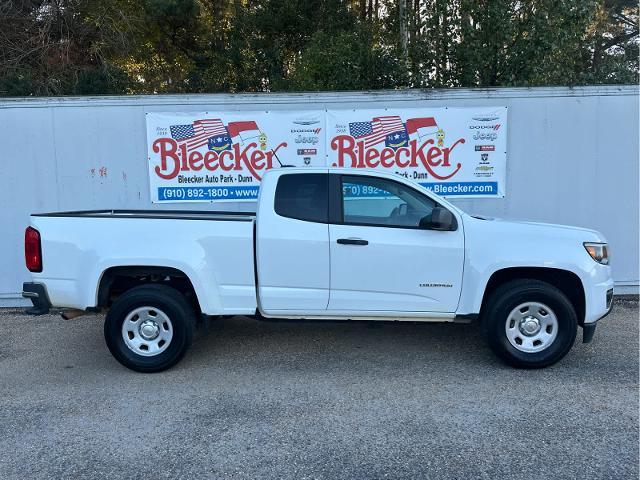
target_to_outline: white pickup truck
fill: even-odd
[[[32,273],[32,282],[24,283],[22,295],[33,300],[33,313],[46,313],[51,306],[68,308],[67,317],[90,311],[106,311],[104,330],[107,345],[117,361],[142,373],[165,370],[180,361],[191,343],[196,319],[202,316],[250,315],[260,319],[368,320],[430,322],[468,322],[478,318],[492,350],[511,366],[534,368],[547,366],[561,359],[573,345],[579,325],[583,330],[583,342],[591,341],[597,321],[609,313],[614,293],[606,239],[597,231],[556,225],[503,221],[473,217],[415,183],[398,176],[372,171],[308,168],[271,169],[263,178],[256,213],[173,211],[97,211],[33,214],[25,235],[26,266]]]

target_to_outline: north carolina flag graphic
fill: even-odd
[[[208,145],[208,149],[211,150],[217,151],[230,150],[232,146],[232,141],[230,137],[226,132],[224,134],[209,138]]]
[[[242,121],[238,122],[230,122],[227,126],[227,130],[229,135],[233,140],[235,142],[240,142],[244,143],[257,138],[261,133],[255,121]]]
[[[401,130],[387,135],[385,139],[385,146],[394,150],[403,147],[407,147],[409,139],[407,132],[404,128]]]
[[[414,118],[406,120],[406,130],[411,140],[412,139],[421,139],[427,136],[435,135],[438,129],[438,126],[434,117],[424,117],[422,118]]]

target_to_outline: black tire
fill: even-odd
[[[483,310],[482,319],[482,326],[489,345],[493,352],[509,365],[520,368],[541,368],[554,364],[564,357],[572,347],[576,338],[578,322],[574,307],[564,293],[552,285],[542,281],[534,280],[515,280],[499,286],[490,296]],[[507,336],[506,329],[507,320],[513,309],[527,302],[536,302],[548,306],[557,319],[557,330],[555,338],[541,351],[533,353],[521,351],[513,345]]]
[[[181,293],[170,287],[163,285],[150,284],[135,287],[121,295],[113,304],[106,316],[104,326],[104,335],[108,348],[117,361],[128,368],[140,372],[149,373],[162,371],[171,367],[180,361],[185,354],[192,342],[195,323],[195,317],[193,308]],[[127,316],[136,309],[143,307],[154,307],[164,313],[170,320],[172,337],[163,351],[153,356],[145,356],[138,354],[125,343],[122,328]]]

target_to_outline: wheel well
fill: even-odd
[[[493,273],[488,282],[483,296],[481,314],[487,300],[492,292],[501,285],[507,282],[518,279],[533,279],[546,282],[554,286],[563,292],[568,298],[572,304],[576,312],[579,324],[583,325],[585,314],[585,295],[583,286],[581,280],[575,273],[565,270],[552,268],[538,267],[513,267],[500,270]]]
[[[100,281],[97,294],[97,307],[102,308],[109,308],[120,295],[134,287],[147,284],[157,284],[166,285],[175,289],[182,293],[188,301],[192,303],[197,312],[201,311],[195,290],[188,276],[183,272],[177,269],[169,267],[143,266],[125,266],[108,268],[103,274]]]

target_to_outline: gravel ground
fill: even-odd
[[[3,310],[0,315],[0,478],[355,478],[519,479],[524,478],[638,478],[638,301],[618,301],[613,313],[600,324],[592,344],[577,343],[565,359],[553,367],[536,371],[515,370],[500,363],[482,342],[475,326],[440,324],[416,325],[262,322],[241,318],[216,321],[201,329],[192,350],[178,366],[161,374],[143,375],[126,370],[111,357],[102,339],[102,316],[85,316],[67,322],[56,316],[27,317],[18,310]]]

